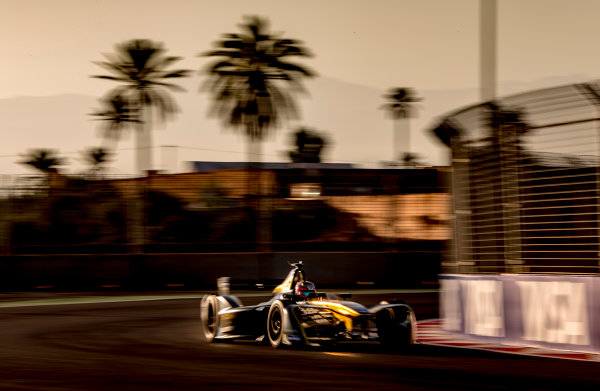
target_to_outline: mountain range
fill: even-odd
[[[263,161],[288,161],[287,153],[292,147],[292,133],[302,126],[320,131],[329,141],[323,157],[325,162],[351,163],[364,167],[377,167],[392,158],[392,121],[381,109],[386,91],[374,87],[355,84],[328,77],[320,77],[305,83],[307,93],[299,95],[297,100],[301,118],[287,120],[263,142]],[[22,96],[0,99],[0,127],[4,135],[0,150],[0,175],[35,173],[29,167],[18,163],[29,148],[53,148],[68,159],[62,170],[68,173],[76,173],[86,169],[81,157],[83,150],[102,145],[102,121],[95,121],[89,114],[99,105],[97,97],[80,94],[62,94],[49,96]],[[210,101],[207,92],[199,92],[197,87],[188,82],[186,93],[174,93],[173,96],[181,110],[175,119],[165,124],[155,124],[153,138],[155,168],[171,172],[190,171],[189,161],[242,161],[246,158],[244,136],[224,127],[219,119],[208,116]],[[410,151],[420,156],[423,161],[433,165],[449,165],[447,150],[430,131],[440,117],[463,106],[477,103],[477,88],[446,90],[419,90],[417,86],[406,86],[415,88],[422,101],[417,104],[416,115],[410,122],[411,132]],[[134,145],[130,129],[116,145],[115,157],[108,172],[117,175],[134,174]],[[569,83],[589,80],[580,74],[529,82],[502,83],[498,89],[505,94]]]

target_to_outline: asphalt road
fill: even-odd
[[[428,346],[416,346],[410,353],[390,354],[381,350],[378,344],[341,344],[332,350],[273,349],[269,346],[254,343],[208,344],[201,339],[198,315],[199,299],[173,299],[161,301],[34,306],[14,308],[0,308],[0,390],[256,390],[283,389],[325,390],[597,390],[600,386],[600,363],[508,355],[479,351]],[[437,317],[437,294],[411,294],[404,299],[414,306],[418,318]],[[383,297],[379,296],[353,296],[356,301],[373,304]],[[243,301],[249,304],[261,298],[250,298]]]

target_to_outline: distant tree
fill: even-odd
[[[517,141],[517,144],[521,149],[520,142],[521,137],[532,130],[532,126],[527,122],[525,113],[522,109],[515,107],[506,107],[501,105],[497,102],[487,102],[483,107],[485,111],[487,130],[488,128],[488,140],[491,148],[498,147],[502,141],[506,141],[507,135]],[[450,119],[445,119],[432,131],[447,147],[452,147],[452,140],[456,139],[460,141],[460,137],[465,131],[457,122]],[[458,146],[453,147],[458,149]]]
[[[30,149],[26,154],[22,155],[22,160],[18,163],[29,166],[45,174],[57,172],[56,166],[57,167],[65,163],[65,159],[58,156],[58,151],[51,149]]]
[[[524,114],[522,110],[518,108],[512,108],[504,107],[495,102],[487,102],[488,124],[490,131],[491,142],[499,145],[503,136],[506,137],[507,130],[518,140],[523,135],[531,130],[531,126],[527,122]]]
[[[294,139],[295,149],[289,152],[289,156],[292,162],[299,163],[321,163],[321,154],[323,150],[327,145],[327,143],[325,139],[314,131],[303,128],[299,128],[293,135]]]
[[[302,66],[287,61],[293,56],[309,56],[308,52],[299,41],[283,38],[269,32],[267,20],[255,16],[245,18],[246,22],[240,26],[244,33],[223,34],[224,39],[216,43],[217,49],[201,55],[220,58],[207,68],[208,78],[208,85],[212,92],[214,100],[212,111],[222,118],[226,125],[243,131],[248,140],[248,161],[260,159],[260,143],[271,128],[275,127],[282,116],[292,116],[296,114],[296,109],[290,93],[291,87],[301,91],[301,78],[314,76],[313,72]]]
[[[97,179],[101,177],[107,163],[111,161],[112,154],[104,148],[100,147],[94,147],[82,152],[82,156],[83,160],[90,168],[92,178]]]
[[[58,172],[57,167],[63,165],[67,160],[58,156],[58,151],[51,149],[45,149],[41,148],[39,149],[29,149],[26,154],[21,155],[22,159],[18,163],[28,166],[40,172],[43,176],[32,178],[35,182],[41,182],[41,185],[48,188],[52,187],[52,182],[53,174]]]
[[[405,148],[405,153],[410,153],[410,127],[409,118],[412,116],[413,104],[422,100],[416,97],[416,92],[410,88],[393,88],[383,97],[388,101],[382,107],[390,115],[394,122],[393,155],[393,160],[401,159],[401,154],[398,150],[400,137],[404,137],[405,142],[402,148]]]
[[[101,100],[102,108],[90,114],[105,122],[104,131],[103,135],[105,142],[113,141],[115,144],[120,138],[126,127],[135,123],[139,123],[138,115],[136,107],[131,107],[127,101],[121,96],[109,96],[109,97]]]
[[[105,54],[107,61],[95,63],[109,71],[113,75],[102,75],[93,77],[115,81],[122,84],[109,92],[107,100],[111,102],[116,113],[120,114],[119,110],[134,110],[137,116],[137,130],[136,134],[137,146],[137,169],[141,172],[152,169],[152,160],[151,125],[154,115],[160,120],[165,120],[172,116],[177,110],[177,106],[166,91],[184,91],[181,87],[170,82],[171,79],[185,77],[190,71],[181,69],[175,70],[166,69],[172,64],[182,58],[166,55],[162,43],[144,39],[134,39],[122,43],[115,46],[116,54]],[[123,106],[114,106],[115,102]]]
[[[427,163],[422,162],[420,156],[416,154],[407,152],[402,155],[402,165],[406,167],[412,167],[421,165],[425,165]]]

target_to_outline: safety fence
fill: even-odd
[[[562,86],[528,92],[469,107],[448,115],[434,131],[452,150],[453,237],[451,249],[445,258],[443,269],[448,273],[595,273],[599,271],[600,231],[600,86],[598,82]]]

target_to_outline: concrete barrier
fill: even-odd
[[[600,276],[546,275],[510,275],[440,275],[440,309],[444,330],[477,340],[498,344],[528,346],[584,352],[600,352]]]

